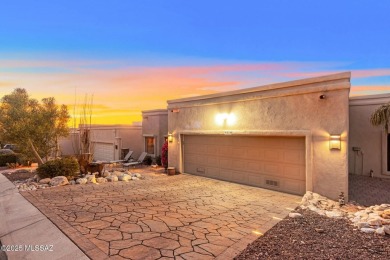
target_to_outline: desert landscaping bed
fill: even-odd
[[[300,218],[293,218],[287,217],[276,225],[261,237],[252,243],[239,255],[234,259],[294,259],[298,258],[309,259],[389,259],[390,255],[390,237],[364,233],[360,231],[349,223],[347,219],[338,219],[322,216],[310,210],[299,209],[296,211],[304,216]]]

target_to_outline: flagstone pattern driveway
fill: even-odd
[[[215,259],[231,259],[260,235],[269,229],[298,205],[301,197],[283,193],[189,175],[168,176],[152,172],[149,168],[136,170],[145,176],[145,180],[126,182],[66,186],[44,190],[24,192],[22,194],[39,209],[92,259]]]

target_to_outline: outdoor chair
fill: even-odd
[[[146,152],[142,152],[137,161],[130,162],[126,163],[123,163],[123,166],[126,167],[135,166],[143,163],[144,160],[147,155],[147,153]]]
[[[130,161],[131,159],[131,157],[133,153],[133,151],[129,151],[126,156],[125,156],[123,160],[120,160],[110,161],[110,163],[125,163]]]

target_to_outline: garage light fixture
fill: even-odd
[[[172,143],[173,141],[173,135],[170,133],[168,133],[168,142]]]
[[[235,124],[236,122],[236,116],[232,113],[218,113],[215,117],[215,122],[216,124],[221,126],[226,125],[230,126]]]
[[[330,135],[329,144],[329,149],[332,150],[340,150],[341,148],[341,135],[332,134]]]

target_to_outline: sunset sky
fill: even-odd
[[[31,96],[38,99],[53,95],[59,103],[71,106],[81,102],[85,94],[93,95],[93,123],[113,124],[129,124],[134,121],[141,121],[141,110],[166,108],[166,100],[250,87],[345,71],[352,71],[352,84],[351,95],[390,93],[390,1],[298,1],[285,0],[255,1],[169,1],[132,1],[124,0],[102,1],[98,0],[36,1],[2,0],[0,4],[0,97],[19,87],[27,89]]]

